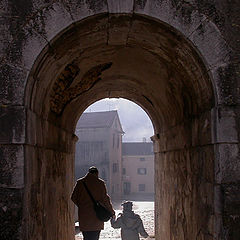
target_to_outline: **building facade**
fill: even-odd
[[[75,166],[75,178],[83,177],[86,173],[91,165],[95,165],[99,170],[99,175],[105,182],[107,186],[109,193],[113,199],[120,199],[122,195],[122,190],[121,177],[122,173],[121,154],[121,147],[123,130],[119,119],[117,111],[109,111],[105,112],[95,112],[83,113],[78,122],[76,129],[76,134],[78,137],[78,142],[76,143]]]
[[[144,199],[154,199],[154,159],[153,146],[152,142],[126,142],[122,144],[122,154],[123,176],[123,198]]]

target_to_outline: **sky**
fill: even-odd
[[[88,107],[84,112],[91,112],[106,111],[117,110],[123,130],[125,133],[123,136],[123,142],[142,142],[145,137],[147,142],[151,142],[150,137],[154,135],[152,123],[150,119],[146,113],[141,107],[134,103],[128,100],[121,98],[113,98],[109,99],[107,98],[96,102]]]

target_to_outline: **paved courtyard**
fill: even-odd
[[[143,221],[144,226],[146,230],[150,236],[150,239],[154,240],[155,239],[154,228],[154,202],[150,201],[133,201],[133,208],[134,212],[140,215]],[[105,228],[102,232],[101,230],[100,240],[119,240],[121,239],[120,234],[120,229],[113,229],[110,224],[110,220],[109,222],[105,223]],[[116,217],[121,211],[121,207],[119,203],[114,203],[114,207],[116,211]],[[83,240],[82,235],[81,233],[76,235],[75,240]],[[139,239],[143,239],[145,238],[141,238]]]

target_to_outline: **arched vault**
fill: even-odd
[[[100,14],[96,16],[87,18],[73,24],[57,35],[43,51],[36,61],[28,82],[25,101],[30,110],[28,116],[32,125],[38,128],[29,128],[28,136],[35,144],[33,152],[39,157],[42,153],[44,173],[36,174],[48,185],[40,190],[42,197],[39,202],[45,206],[46,211],[53,212],[43,224],[47,229],[49,224],[58,213],[59,209],[63,203],[65,207],[60,217],[72,216],[66,208],[70,203],[68,197],[72,187],[72,180],[68,178],[62,189],[56,182],[66,176],[71,176],[75,141],[74,134],[76,122],[84,110],[92,103],[103,98],[119,97],[129,99],[140,105],[148,114],[152,121],[154,128],[155,158],[156,212],[161,214],[156,216],[156,236],[166,239],[171,236],[182,234],[181,229],[186,227],[186,234],[191,238],[196,235],[206,219],[212,216],[208,211],[209,205],[213,207],[213,149],[207,145],[211,143],[211,110],[215,103],[214,89],[212,85],[211,79],[202,57],[189,40],[176,30],[163,22],[147,17],[136,14],[132,16],[127,14],[117,15]],[[56,187],[55,198],[62,196],[55,208],[46,202],[46,197]],[[69,236],[72,223],[69,218],[60,235]],[[207,203],[202,203],[197,207],[192,205],[199,204],[199,199],[204,193],[208,194]],[[173,224],[173,218],[182,218],[184,214],[187,222],[179,221]],[[196,188],[200,180],[195,178],[195,174],[203,177],[200,183],[200,190]],[[28,186],[33,192],[34,182],[29,178]],[[35,222],[39,216],[34,215],[28,219]],[[191,226],[191,218],[196,222],[195,227]],[[200,217],[202,211],[206,213],[204,218]],[[176,224],[178,233],[172,231]],[[54,225],[61,226],[61,220]],[[36,172],[37,168],[33,167],[31,171]],[[67,194],[62,192],[67,188]],[[37,212],[34,205],[31,208]]]
[[[105,97],[121,97],[130,99],[144,108],[152,119],[156,133],[164,132],[166,128],[173,127],[192,116],[198,115],[203,112],[210,109],[214,104],[214,96],[213,89],[209,75],[200,56],[188,40],[183,37],[179,32],[161,22],[138,15],[131,16],[127,15],[111,15],[109,24],[109,16],[105,14],[83,20],[70,26],[51,41],[51,47],[45,50],[49,51],[39,60],[40,67],[29,82],[31,94],[27,94],[26,102],[32,102],[31,108],[35,110],[36,102],[45,103],[35,111],[48,118],[50,115],[63,116],[60,123],[73,130],[76,121],[84,109],[93,102]],[[69,114],[73,123],[69,125]],[[64,119],[65,114],[68,120]]]

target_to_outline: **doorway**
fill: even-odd
[[[199,233],[202,237],[212,230],[214,207],[214,161],[215,157],[214,146],[211,140],[212,116],[212,109],[215,104],[213,89],[211,80],[199,53],[186,38],[176,30],[160,21],[137,14],[133,16],[123,15],[115,16],[118,22],[127,25],[131,22],[131,31],[128,30],[127,43],[115,44],[107,44],[107,28],[109,20],[108,14],[100,14],[93,17],[84,19],[72,25],[51,42],[51,46],[54,51],[44,51],[37,61],[27,87],[26,101],[29,108],[27,113],[29,145],[25,146],[26,160],[26,189],[25,198],[29,205],[29,212],[25,212],[27,225],[32,225],[26,230],[28,236],[44,236],[44,239],[70,239],[74,237],[73,220],[73,207],[69,198],[74,181],[74,161],[76,137],[74,133],[77,121],[85,109],[94,102],[104,98],[122,97],[133,101],[143,108],[152,120],[154,131],[153,137],[155,158],[155,226],[157,238],[170,239],[192,239]],[[122,25],[118,25],[119,31],[123,31]],[[203,228],[207,232],[200,232]]]
[[[78,138],[76,143],[75,160],[75,179],[84,177],[88,171],[88,168],[94,165],[99,171],[99,177],[105,181],[107,191],[110,196],[117,216],[122,210],[122,203],[127,200],[133,201],[133,206],[135,213],[141,215],[147,231],[154,239],[154,159],[153,144],[150,137],[153,135],[153,129],[151,121],[143,109],[136,104],[126,99],[107,98],[96,102],[88,107],[81,116],[78,121],[75,133]],[[111,228],[110,223],[106,223],[103,231],[101,232],[100,239],[120,239],[120,232]],[[78,220],[75,224],[76,233],[75,238],[80,240],[82,237],[78,230]],[[140,174],[138,170],[143,168],[146,170],[145,174]]]

